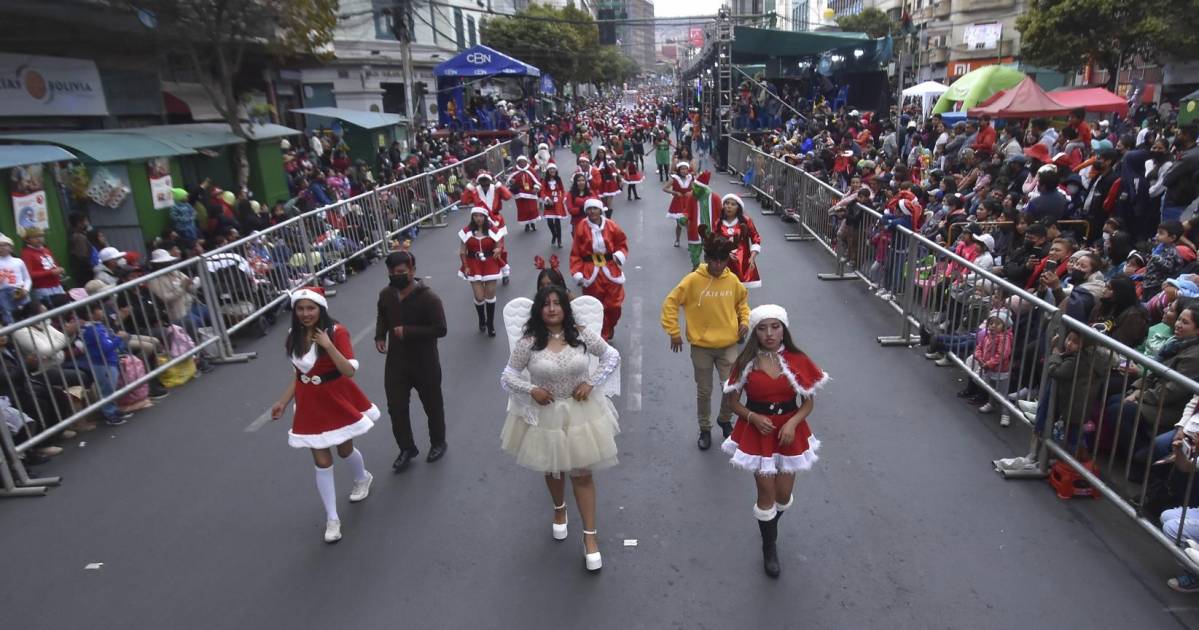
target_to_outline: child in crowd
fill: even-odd
[[[1010,377],[1013,343],[1012,322],[1011,315],[1005,310],[997,310],[990,314],[976,344],[973,356],[967,361],[967,365],[983,379],[994,391],[1002,393],[1007,392]],[[978,409],[980,413],[990,413],[1001,408],[1000,425],[1005,427],[1010,425],[1010,417],[1005,408],[993,400],[988,401]]]
[[[1154,323],[1162,321],[1165,312],[1179,297],[1186,298],[1192,298],[1199,297],[1199,285],[1197,285],[1185,275],[1180,276],[1166,280],[1161,292],[1151,298],[1146,305],[1150,322]]]
[[[1174,335],[1174,328],[1179,311],[1191,300],[1184,298],[1176,299],[1166,306],[1160,321],[1149,328],[1145,340],[1137,349],[1141,353],[1150,357],[1156,357],[1161,349]]]
[[[106,315],[103,301],[98,301],[77,310],[77,316],[84,324],[80,335],[87,353],[87,361],[102,397],[110,396],[118,388],[119,370],[119,351],[124,345],[129,333],[122,331],[114,333],[105,323]],[[123,425],[132,414],[119,411],[113,400],[102,406],[101,411],[106,425],[113,426]]]
[[[1176,276],[1184,263],[1182,257],[1178,251],[1178,239],[1183,235],[1183,225],[1177,221],[1164,221],[1158,227],[1155,239],[1156,244],[1152,252],[1143,274],[1142,287],[1143,298],[1151,298],[1161,291],[1166,280]]]

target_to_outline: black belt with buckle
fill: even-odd
[[[760,401],[753,401],[751,400],[746,402],[745,407],[751,412],[766,415],[779,415],[796,412],[799,406],[795,400],[769,403]]]
[[[297,380],[298,380],[305,384],[319,385],[323,383],[328,383],[341,377],[342,375],[340,371],[334,370],[327,373],[319,375],[309,376],[306,374],[301,374],[297,372]]]

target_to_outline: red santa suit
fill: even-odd
[[[496,225],[489,219],[484,234],[475,233],[473,222],[473,215],[485,213],[485,208],[477,207],[471,212],[472,223],[464,227],[458,234],[466,250],[465,260],[459,270],[459,276],[469,282],[482,282],[498,280],[503,276],[504,258],[501,254],[502,235],[498,233]]]
[[[627,238],[624,232],[613,220],[601,217],[598,225],[589,220],[584,220],[576,227],[570,255],[570,269],[573,279],[581,285],[583,294],[595,297],[604,305],[602,337],[607,340],[612,338],[614,328],[620,318],[625,294],[623,286],[625,279],[622,269],[628,255]],[[590,199],[588,204],[602,204],[596,199]]]
[[[563,219],[569,216],[566,206],[566,192],[560,178],[555,173],[554,177],[548,175],[541,181],[540,192],[541,198],[544,209],[544,216],[548,219]]]
[[[363,393],[352,378],[343,376],[329,355],[314,343],[302,357],[291,357],[295,373],[295,409],[292,427],[288,434],[288,445],[297,448],[325,449],[336,446],[367,432],[380,416],[380,411]],[[343,326],[335,323],[331,336],[332,343],[356,370],[359,364],[354,356],[350,332]],[[292,304],[304,299],[328,307],[323,291],[318,287],[307,287],[294,292],[291,297]]]
[[[697,198],[695,203],[689,204],[687,216],[687,242],[689,246],[699,246],[702,242],[702,238],[699,232],[699,225],[706,225],[713,229],[716,222],[712,215],[718,216],[721,208],[721,197],[714,192],[709,192],[708,216],[700,217],[700,205]],[[704,171],[695,180],[704,186],[709,186],[712,175],[711,171]]]
[[[517,220],[523,226],[540,220],[539,204],[541,184],[538,178],[527,165],[523,168],[518,165],[509,182],[509,187],[514,191],[515,203],[517,211]]]
[[[643,181],[643,177],[638,168],[635,159],[625,159],[624,178],[625,182],[631,185],[639,184]]]
[[[734,200],[741,208],[741,217],[730,220],[723,217],[723,210],[719,211],[720,221],[714,226],[719,235],[733,242],[736,246],[731,254],[728,267],[742,282],[746,288],[756,288],[761,286],[762,282],[756,265],[751,268],[749,264],[751,254],[761,252],[760,236],[752,220],[744,214],[744,205],[739,196],[730,193],[724,196],[721,201]]]
[[[676,194],[672,198],[667,214],[668,218],[674,220],[687,217],[690,212],[689,206],[695,204],[694,195],[684,196],[683,193],[691,192],[694,180],[690,172],[685,176],[680,176],[677,172],[672,174],[670,182],[672,191]]]
[[[784,447],[778,442],[779,429],[793,417],[801,404],[829,381],[830,377],[802,352],[793,352],[783,349],[778,352],[784,378],[771,378],[761,370],[756,369],[756,361],[752,361],[738,373],[731,374],[724,388],[725,393],[745,391],[746,407],[751,411],[769,419],[777,430],[765,436],[744,417],[739,417],[731,435],[722,444],[722,451],[731,456],[732,466],[758,474],[771,475],[808,470],[816,462],[820,441],[813,436],[806,418],[796,425],[793,442]],[[781,311],[780,307],[767,305]]]
[[[608,159],[598,169],[600,176],[600,182],[601,196],[606,198],[618,195],[620,191],[621,180],[620,169],[618,169],[614,160]]]
[[[477,182],[485,176],[491,178],[490,174],[485,171],[480,171],[476,178],[476,184],[468,184],[462,195],[461,203],[471,208],[478,207],[487,208],[496,233],[503,239],[507,235],[506,222],[501,212],[503,201],[512,199],[513,195],[505,186],[494,183],[484,192]],[[505,276],[510,275],[510,267],[507,261],[507,254],[505,249],[500,258]]]
[[[589,194],[576,195],[568,191],[565,196],[565,206],[570,216],[572,238],[575,229],[580,222],[586,220],[586,216],[584,206],[586,201],[594,197]]]
[[[581,159],[575,173],[583,172],[587,177],[588,184],[593,194],[598,196],[602,191],[602,180],[599,168],[591,165],[590,160],[586,159]]]

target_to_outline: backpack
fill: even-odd
[[[176,358],[189,352],[195,347],[195,343],[185,330],[177,325],[173,324],[166,328],[165,340],[168,352],[171,358]]]
[[[120,376],[117,388],[122,388],[137,381],[146,375],[146,369],[141,360],[131,355],[126,354],[119,357],[119,370]],[[148,383],[144,383],[132,389],[116,401],[119,407],[123,410],[137,409],[148,406],[149,387]]]

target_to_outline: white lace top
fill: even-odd
[[[581,328],[579,338],[585,345],[577,347],[567,346],[556,352],[549,349],[533,350],[534,338],[526,337],[519,340],[512,351],[509,363],[502,373],[501,381],[505,390],[513,393],[528,394],[536,387],[541,387],[551,393],[556,400],[568,400],[578,385],[585,382],[595,387],[602,383],[619,367],[620,354],[592,330]],[[599,363],[595,371],[591,373],[589,354],[599,357]],[[522,371],[528,369],[529,378],[525,377]]]

